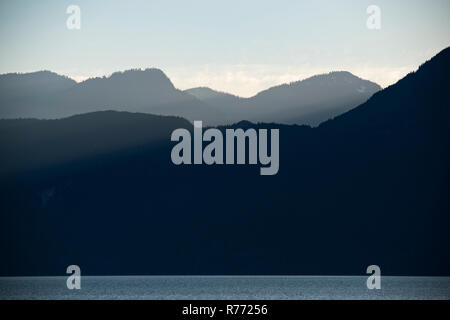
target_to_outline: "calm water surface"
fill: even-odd
[[[381,282],[382,290],[368,290],[366,286],[367,277],[351,276],[81,276],[81,290],[69,290],[66,286],[66,277],[0,277],[0,299],[234,299],[239,300],[244,299],[450,299],[450,277],[395,277],[383,276]]]

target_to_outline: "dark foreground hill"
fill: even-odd
[[[174,166],[170,160],[170,133],[174,126],[190,128],[190,124],[176,118],[167,119],[117,113],[94,113],[58,121],[61,125],[34,120],[0,121],[0,130],[9,138],[1,140],[2,157],[0,163],[5,168],[0,177],[1,245],[2,259],[0,275],[64,275],[67,265],[78,264],[86,274],[364,274],[368,265],[378,264],[384,274],[407,275],[450,275],[449,122],[449,94],[450,49],[446,49],[396,84],[375,94],[370,100],[353,110],[316,128],[242,122],[237,127],[280,128],[280,170],[276,176],[259,176],[259,166]],[[160,139],[134,144],[121,136],[144,137],[161,122]],[[70,153],[72,144],[80,157],[63,157],[56,149],[63,148],[62,154]],[[104,136],[109,147],[97,154],[86,152],[91,147],[100,151]],[[102,123],[91,132],[73,128],[88,128],[92,122]],[[102,117],[125,120],[102,121]],[[116,138],[125,144],[115,145]]]

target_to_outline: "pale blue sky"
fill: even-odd
[[[207,86],[247,97],[273,85],[302,79],[315,74],[336,70],[345,70],[385,86],[393,83],[450,44],[450,0],[366,0],[256,1],[228,0],[176,1],[130,0],[126,1],[62,0],[35,1],[21,0],[1,0],[0,5],[0,73],[33,71],[45,69],[67,75],[79,81],[92,76],[107,75],[118,70],[153,67],[162,69],[178,88],[184,89],[196,86]],[[366,9],[372,3],[381,8],[381,30],[369,30],[366,26],[367,15]],[[79,5],[81,10],[81,30],[68,30],[66,8],[72,4]]]

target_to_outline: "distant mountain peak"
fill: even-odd
[[[372,84],[376,86],[380,89],[382,88],[377,84],[368,80],[363,79],[347,71],[333,71],[331,72],[317,75],[292,83],[293,84],[299,84],[311,82],[318,82],[322,81],[327,82],[342,81],[346,83],[367,82]]]
[[[27,73],[9,73],[0,75],[0,101],[5,101],[9,104],[12,99],[21,99],[41,94],[48,94],[70,88],[76,85],[76,81],[66,76],[55,73],[47,70],[38,71]]]
[[[22,80],[24,79],[29,81],[32,80],[36,81],[55,80],[64,80],[75,84],[74,80],[64,75],[61,75],[51,71],[47,70],[42,70],[38,71],[29,72],[21,73],[20,72],[12,73],[0,74],[0,81],[5,81],[3,80],[12,81],[17,79]]]
[[[174,88],[173,84],[167,76],[162,70],[155,68],[149,68],[145,69],[130,69],[128,70],[115,72],[108,76],[89,78],[81,83],[88,83],[101,81],[120,82],[124,82],[128,83],[132,82],[136,82],[142,85],[142,83],[150,83],[154,84],[159,83],[163,85],[167,85],[169,87]]]
[[[255,97],[262,96],[270,93],[271,94],[278,91],[283,92],[290,90],[294,88],[307,88],[313,86],[316,88],[320,88],[320,86],[336,86],[337,83],[341,86],[355,86],[355,90],[359,91],[361,93],[368,91],[375,92],[382,89],[379,85],[375,83],[368,80],[365,80],[347,71],[334,71],[332,72],[326,73],[312,76],[305,79],[283,84],[276,86],[270,88],[265,90],[258,93]],[[361,91],[359,89],[363,86],[365,88]]]

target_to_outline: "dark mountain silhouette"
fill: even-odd
[[[449,93],[450,47],[395,84],[379,92],[360,106],[315,128],[294,125],[238,123],[232,127],[280,128],[280,170],[276,176],[259,176],[259,166],[240,165],[230,166],[174,166],[170,160],[172,126],[191,128],[191,124],[177,118],[158,118],[137,114],[102,112],[51,122],[39,120],[0,120],[1,151],[0,167],[7,168],[0,175],[0,229],[2,259],[0,275],[64,275],[67,265],[76,263],[88,274],[364,274],[368,265],[379,264],[383,275],[450,275],[450,227],[449,170],[450,130]],[[133,142],[132,136],[145,137],[154,125],[158,127],[161,139]],[[64,158],[53,149],[65,148],[78,142],[76,155]],[[93,135],[111,138],[100,153],[89,152],[89,148],[100,151],[102,138],[93,138],[93,146],[89,141]],[[130,129],[129,135],[116,146],[113,138],[128,134],[126,128]],[[87,123],[102,123],[97,128]],[[82,131],[89,126],[94,132]]]
[[[346,72],[333,73],[314,77],[301,81],[268,89],[249,99],[245,99],[206,88],[195,88],[184,91],[176,89],[164,73],[157,69],[148,69],[144,70],[131,70],[115,73],[108,77],[89,79],[80,83],[49,72],[40,72],[29,74],[8,74],[0,76],[0,92],[2,97],[0,111],[0,118],[31,118],[52,119],[96,111],[109,110],[150,113],[155,114],[181,116],[191,121],[202,120],[209,125],[219,125],[235,123],[241,120],[262,121],[271,121],[283,123],[311,124],[316,125],[348,110],[367,100],[372,94],[380,89],[378,85],[358,78]]]
[[[189,127],[190,122],[182,118],[135,113],[109,111],[104,111],[74,116],[67,118],[55,120],[38,120],[34,119],[24,120],[0,120],[0,145],[4,147],[2,151],[3,155],[0,168],[0,175],[4,173],[8,174],[25,170],[34,170],[105,154],[109,154],[131,148],[138,148],[149,144],[165,142],[173,130],[182,127]],[[20,155],[33,152],[33,157],[24,157]]]

